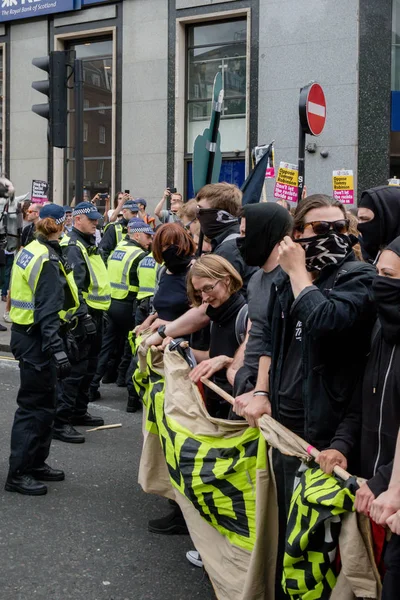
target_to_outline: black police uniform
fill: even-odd
[[[106,372],[109,359],[114,349],[119,348],[118,354],[121,358],[118,368],[118,377],[117,381],[122,388],[125,384],[125,380],[131,359],[132,354],[127,337],[128,333],[132,330],[135,324],[136,302],[137,292],[130,291],[125,299],[121,300],[113,298],[108,313],[108,321],[104,337],[96,372],[92,380],[90,388],[90,397],[94,398],[94,394],[99,387],[101,379]],[[137,243],[126,236],[125,242],[129,246],[136,247],[143,250],[134,260],[130,268],[129,275],[129,282],[130,286],[139,287],[139,283],[137,270],[140,262],[148,253]]]
[[[116,225],[122,225],[122,239],[126,236],[127,230],[128,220],[123,218],[118,222],[109,224],[106,229],[99,246],[100,251],[104,261],[106,264],[109,257],[117,245],[117,235],[115,229]]]
[[[64,344],[60,332],[60,324],[59,311],[62,310],[70,292],[66,281],[59,268],[59,261],[64,261],[64,269],[68,268],[63,259],[58,241],[49,241],[40,235],[37,240],[49,249],[49,261],[44,262],[35,292],[34,324],[26,326],[13,323],[11,330],[11,349],[14,356],[19,362],[20,370],[20,386],[17,398],[18,408],[15,414],[11,435],[11,452],[9,462],[9,473],[5,490],[33,494],[45,494],[48,488],[41,484],[26,486],[31,489],[15,489],[12,478],[27,475],[46,480],[64,480],[64,473],[47,468],[47,477],[43,476],[46,469],[45,462],[49,454],[56,403],[57,371],[57,363],[53,358],[56,353],[63,353],[59,357],[63,362],[62,368],[69,369],[69,364],[64,353]]]
[[[64,379],[59,387],[54,430],[53,437],[62,441],[77,443],[85,442],[85,437],[71,426],[76,425],[98,426],[104,424],[104,420],[99,417],[93,417],[87,413],[89,398],[88,392],[90,383],[96,370],[98,358],[102,344],[102,334],[103,310],[98,310],[88,306],[82,295],[83,291],[87,292],[90,284],[90,275],[83,255],[80,249],[74,242],[79,241],[84,245],[89,255],[99,252],[95,244],[95,237],[81,232],[74,227],[69,235],[70,243],[62,248],[65,257],[73,269],[75,282],[77,286],[80,301],[80,305],[76,313],[78,320],[78,326],[72,331],[80,355],[72,362],[70,375]]]

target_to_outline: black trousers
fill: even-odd
[[[400,536],[396,535],[393,535],[389,542],[386,550],[384,560],[386,568],[387,569],[385,574],[383,583],[382,600],[394,600],[399,597],[400,573]]]
[[[103,311],[91,311],[91,315],[96,325],[97,331],[95,335],[85,339],[77,338],[77,342],[80,353],[80,361],[72,366],[70,375],[59,383],[55,422],[57,426],[70,422],[73,417],[78,417],[86,414],[89,401],[89,387],[97,368],[98,359],[102,345],[102,333]]]
[[[129,345],[127,350],[125,344],[128,332],[134,327],[133,304],[131,301],[128,302],[113,300],[107,315],[108,321],[103,340],[96,370],[91,382],[91,387],[97,389],[103,376],[106,372],[109,359],[115,349],[121,347],[120,355],[122,358],[118,367],[118,372],[120,379],[125,379],[130,360],[130,352]]]
[[[299,458],[284,455],[274,448],[272,454],[272,460],[277,489],[279,529],[278,548],[276,572],[275,585],[275,600],[286,600],[290,598],[284,591],[282,587],[283,561],[285,549],[285,545],[287,522],[296,474],[301,465],[301,462]]]
[[[12,327],[11,338],[11,349],[20,366],[20,386],[17,397],[18,408],[15,415],[11,433],[11,452],[9,462],[9,469],[11,475],[29,473],[32,469],[42,466],[48,457],[51,443],[56,401],[57,378],[55,366],[50,362],[48,357],[41,352],[41,338],[39,333],[29,335],[20,331],[15,331]]]

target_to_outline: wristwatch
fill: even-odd
[[[163,325],[159,326],[157,330],[157,332],[163,340],[164,339],[167,337],[167,336],[165,332],[166,326],[164,323]]]

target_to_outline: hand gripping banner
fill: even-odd
[[[144,402],[143,429],[144,438],[139,473],[139,482],[145,491],[175,499],[182,510],[195,546],[199,552],[219,600],[273,600],[275,596],[275,572],[278,536],[278,511],[274,480],[269,464],[266,440],[284,453],[309,461],[304,445],[268,416],[260,419],[260,429],[249,428],[246,422],[214,419],[207,413],[199,390],[188,378],[189,366],[177,352],[166,350],[164,354],[153,348],[147,352],[140,346],[138,350],[139,365],[134,375],[134,383]],[[285,566],[283,585],[294,599],[324,598],[329,596],[310,594],[310,588],[320,583],[320,589],[334,589],[331,599],[350,600],[356,597],[378,598],[376,582],[368,553],[358,529],[356,514],[348,513],[353,518],[339,532],[344,544],[339,548],[345,565],[335,587],[336,578],[330,575],[330,563],[315,570],[315,561],[307,561],[307,543],[312,540],[314,520],[302,522],[297,516],[304,508],[297,503],[292,503],[291,514],[295,526],[287,532],[291,543],[286,545]],[[307,478],[323,477],[324,494],[336,479],[325,475],[318,469],[309,469]],[[338,491],[339,513],[349,508],[344,501],[347,492]],[[304,498],[301,485],[293,498]],[[329,559],[329,551],[321,545],[321,554]],[[353,551],[360,553],[360,560],[352,561]],[[363,596],[353,594],[362,588]],[[296,561],[303,561],[297,570]],[[309,515],[315,516],[312,508]]]

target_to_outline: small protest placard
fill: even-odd
[[[48,184],[46,181],[38,180],[32,180],[31,203],[38,203],[42,204],[48,201]]]
[[[280,162],[279,168],[274,191],[274,197],[292,202],[297,202],[298,196],[298,170],[297,165],[289,164],[291,163]]]
[[[266,179],[270,179],[275,178],[275,159],[274,148],[273,146],[271,152],[271,156],[268,160],[265,176]]]
[[[333,173],[333,197],[338,200],[343,204],[354,204],[354,183],[353,170],[334,170]]]

